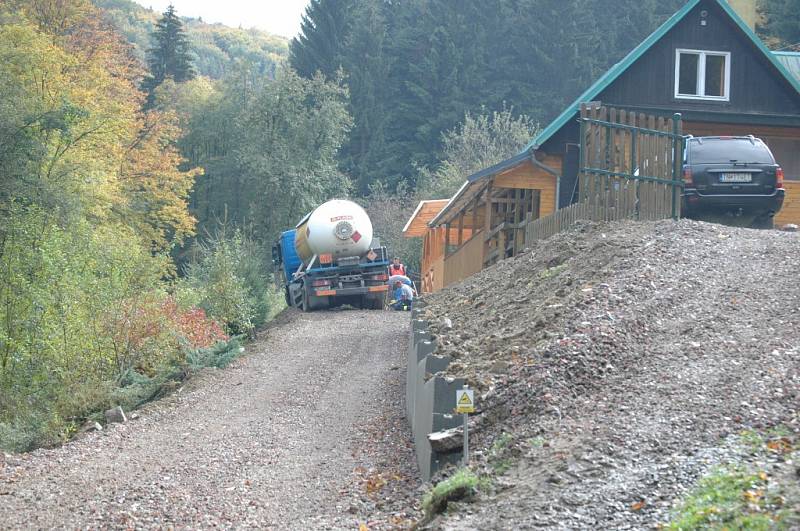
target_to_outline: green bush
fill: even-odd
[[[3,242],[0,258],[0,422],[4,427],[0,436],[0,446],[15,449],[60,441],[74,428],[73,420],[102,401],[106,391],[126,370],[144,364],[157,365],[165,354],[174,350],[175,338],[161,331],[159,322],[141,319],[147,312],[146,300],[159,296],[160,279],[167,263],[162,257],[153,257],[140,243],[132,231],[121,226],[94,227],[84,221],[72,221],[66,228],[56,224],[48,213],[36,207],[13,205],[3,227]],[[12,437],[8,430],[22,434]]]
[[[197,352],[211,351],[203,358],[209,365],[222,366],[238,353],[239,343],[230,342],[219,326],[199,308],[183,307],[164,291],[163,275],[168,269],[167,258],[150,254],[131,230],[119,225],[93,226],[86,221],[75,220],[61,227],[41,208],[11,204],[11,213],[0,227],[0,448],[17,451],[58,443],[70,437],[85,418],[117,404],[129,409],[168,391],[173,382],[180,381],[191,367],[199,366]]]
[[[177,283],[176,294],[182,304],[195,304],[205,309],[211,317],[223,323],[231,335],[251,334],[254,328],[262,324],[282,308],[280,298],[276,296],[267,273],[265,249],[237,229],[232,232],[223,225],[205,240],[197,242],[195,252],[196,260],[186,267],[184,278]]]

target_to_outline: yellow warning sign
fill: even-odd
[[[469,389],[456,390],[456,411],[461,414],[472,413],[475,411],[473,390]]]

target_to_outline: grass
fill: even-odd
[[[771,529],[776,525],[775,520],[778,515],[767,512],[768,505],[766,476],[748,472],[738,467],[725,467],[716,470],[701,480],[696,488],[687,498],[679,509],[677,515],[666,528],[671,530],[704,529],[746,529],[750,530]]]
[[[541,270],[538,275],[540,279],[547,279],[552,278],[556,276],[566,269],[569,266],[566,264],[561,264],[556,266]]]
[[[529,444],[531,448],[542,448],[544,445],[545,441],[546,441],[544,437],[538,436],[539,437],[535,437],[528,440],[528,444]]]
[[[756,530],[785,529],[792,527],[790,512],[784,508],[785,502],[784,495],[788,495],[778,478],[770,478],[767,473],[742,464],[718,467],[699,481],[695,489],[688,494],[665,529],[675,530],[704,529]],[[753,454],[782,453],[791,453],[793,449],[787,438],[779,437],[785,430],[775,429],[764,436],[751,430],[740,433],[740,443]]]
[[[469,498],[477,492],[479,484],[479,479],[471,470],[464,468],[460,468],[454,475],[447,479],[436,484],[424,498],[422,504],[425,516],[425,521],[429,521],[436,515],[445,511],[449,502],[456,501]]]
[[[489,451],[488,457],[488,461],[495,474],[501,475],[508,471],[512,466],[512,462],[510,458],[504,456],[506,450],[510,445],[513,440],[513,436],[508,433],[502,433],[493,443]]]

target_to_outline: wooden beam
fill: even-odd
[[[472,206],[472,222],[471,226],[474,232],[478,226],[478,198],[477,196],[473,199]]]
[[[486,198],[484,226],[484,235],[489,235],[488,234],[491,229],[492,217],[492,191],[493,179],[490,179],[486,188]],[[483,251],[481,259],[482,259],[484,265],[488,253],[489,239],[485,236],[484,236]]]
[[[450,223],[446,223],[444,226],[445,230],[444,252],[443,255],[444,253],[445,259],[448,255],[448,251],[450,238]]]
[[[462,245],[463,241],[463,233],[464,223],[465,211],[462,210],[458,221],[458,244],[459,248]]]

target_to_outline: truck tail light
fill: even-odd
[[[784,173],[783,168],[779,167],[776,170],[776,183],[775,188],[778,189],[784,188]]]
[[[387,281],[389,278],[388,274],[379,274],[379,275],[372,276],[373,280],[382,281]]]
[[[312,282],[312,286],[315,287],[321,287],[330,286],[331,282],[331,281],[327,279],[324,279],[320,280],[315,280]]]
[[[693,185],[693,176],[691,168],[686,167],[683,171],[683,176],[684,184],[687,185]]]

